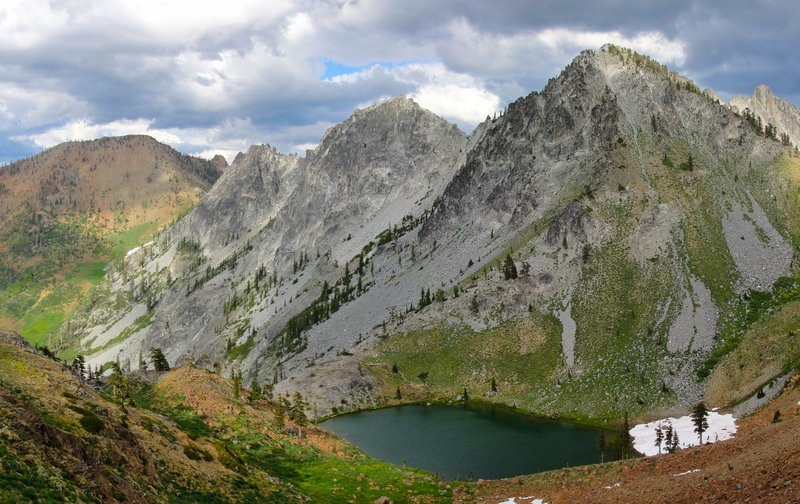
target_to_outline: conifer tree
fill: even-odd
[[[249,398],[250,402],[253,402],[262,399],[262,389],[258,382],[256,375],[253,375],[251,382],[250,389],[250,394]]]
[[[288,409],[288,402],[284,396],[280,396],[273,410],[275,428],[278,430],[282,430],[285,425],[285,419],[284,417]]]
[[[305,413],[306,404],[300,392],[299,391],[294,393],[294,403],[290,410],[290,418],[299,425],[304,425],[307,421]]]
[[[692,414],[692,421],[695,426],[694,432],[698,433],[700,444],[704,443],[703,442],[702,437],[703,433],[708,429],[708,424],[707,417],[708,413],[705,406],[703,402],[701,402],[696,405]]]
[[[673,453],[672,447],[674,434],[674,430],[672,425],[670,422],[666,430],[665,439],[665,447],[668,453]]]
[[[470,301],[470,310],[473,314],[477,315],[479,311],[478,299],[477,298],[477,293],[474,293]]]
[[[402,399],[402,395],[399,386],[397,386],[395,398],[396,400],[400,400]]]
[[[232,369],[231,374],[231,378],[233,382],[233,394],[235,399],[239,399],[241,392],[241,387],[242,375],[240,371],[238,372]]]
[[[655,429],[656,436],[655,445],[657,446],[659,456],[661,453],[661,446],[664,436],[663,430],[662,430],[661,426],[657,426]]]
[[[168,362],[161,349],[157,347],[150,347],[150,358],[154,368],[157,371],[170,371],[170,366]]]
[[[510,254],[508,254],[505,259],[502,267],[503,271],[504,279],[507,280],[516,279],[518,275],[516,267],[512,258]]]
[[[72,367],[79,378],[81,382],[84,382],[86,373],[85,363],[85,359],[83,355],[79,354],[73,359]]]
[[[627,414],[626,412],[623,423],[619,428],[617,432],[617,437],[614,444],[614,452],[616,460],[626,459],[631,455],[631,448],[632,438],[630,434],[629,423]]]
[[[130,386],[129,380],[124,375],[118,363],[113,361],[111,377],[109,377],[108,384],[111,388],[112,396],[117,404],[119,404],[122,417],[123,425],[127,427],[126,422],[128,414],[128,407],[131,403]]]

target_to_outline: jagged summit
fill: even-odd
[[[499,117],[482,122],[468,138],[455,126],[401,96],[362,109],[327,131],[319,145],[304,158],[282,155],[263,145],[239,156],[195,211],[109,275],[104,298],[71,323],[94,364],[118,358],[136,364],[139,351],[162,346],[171,362],[187,359],[277,382],[276,391],[310,394],[321,415],[340,407],[384,403],[400,385],[415,399],[461,393],[464,385],[482,395],[493,380],[501,391],[485,396],[545,415],[615,417],[623,413],[685,408],[703,397],[705,384],[696,377],[715,373],[714,383],[727,383],[716,348],[731,348],[718,343],[739,332],[751,290],[769,291],[791,272],[800,236],[793,181],[785,167],[799,163],[790,150],[769,139],[692,82],[644,55],[608,44],[598,51],[584,51],[542,90],[516,100]],[[714,397],[738,401],[742,394],[720,385]],[[113,300],[130,291],[133,305],[115,305]],[[398,360],[403,378],[383,372]],[[409,382],[424,373],[429,379],[422,389]]]
[[[754,90],[751,96],[747,97],[737,94],[732,97],[728,104],[735,111],[743,113],[746,108],[762,119],[763,125],[770,124],[777,128],[778,134],[787,133],[794,146],[800,145],[800,108],[785,99],[775,96],[771,89],[763,84],[759,84]]]

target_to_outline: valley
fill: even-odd
[[[792,437],[798,411],[800,280],[796,269],[800,237],[800,155],[792,144],[798,109],[764,89],[727,103],[647,56],[611,44],[582,52],[541,90],[520,98],[468,134],[406,97],[394,97],[356,111],[303,156],[282,154],[269,144],[255,145],[228,163],[184,156],[145,136],[66,144],[0,169],[2,195],[0,326],[70,364],[79,354],[92,371],[127,375],[131,394],[122,399],[106,380],[87,388],[61,363],[45,359],[21,343],[3,345],[3,423],[4,465],[20,464],[1,491],[17,499],[16,486],[33,487],[37,470],[76,500],[141,502],[344,502],[373,502],[384,494],[396,502],[526,502],[600,502],[693,501],[695,486],[714,500],[755,497],[774,503],[793,496],[798,444]],[[467,396],[476,403],[501,405],[533,415],[608,429],[687,413],[700,401],[734,414],[742,424],[734,439],[654,458],[637,458],[493,481],[454,481],[370,459],[353,446],[309,423],[343,413],[408,404],[457,404]],[[160,348],[172,372],[153,372],[152,348]],[[104,425],[94,433],[83,424],[96,418]],[[262,389],[271,391],[269,399],[246,395]],[[54,443],[64,450],[53,455],[44,448]],[[769,136],[761,123],[779,127]]]

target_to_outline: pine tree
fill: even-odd
[[[250,394],[249,398],[250,402],[253,402],[262,399],[262,389],[258,382],[256,374],[252,378],[250,388]]]
[[[477,315],[479,311],[478,299],[477,298],[477,293],[474,293],[471,299],[470,304],[470,310],[473,314]]]
[[[306,404],[300,392],[299,391],[294,393],[294,403],[290,410],[290,418],[299,425],[304,425],[307,421],[305,413]]]
[[[462,400],[466,402],[467,401],[469,400],[468,392],[466,387],[464,387],[463,395],[462,396]]]
[[[82,383],[85,379],[86,370],[85,367],[85,359],[83,355],[79,354],[73,359],[72,367]]]
[[[282,430],[285,425],[285,415],[288,409],[288,402],[283,395],[278,400],[273,410],[274,418],[274,425],[277,430]]]
[[[662,430],[661,426],[657,426],[655,429],[656,436],[655,445],[657,446],[659,456],[661,453],[661,446],[664,436],[663,430]]]
[[[491,381],[491,391],[495,393],[497,392],[496,380],[495,380],[494,376]]]
[[[692,420],[695,426],[694,432],[698,433],[700,444],[704,443],[703,442],[702,437],[703,433],[708,429],[708,424],[707,417],[708,413],[705,406],[703,402],[701,402],[696,405],[692,414]]]
[[[233,382],[233,394],[235,399],[239,399],[241,392],[241,387],[242,375],[240,371],[238,372],[232,369],[231,374],[231,378]]]
[[[396,400],[400,400],[402,399],[402,395],[399,386],[397,386],[395,398]]]
[[[392,368],[392,373],[397,374],[399,371],[396,363],[393,363]]]
[[[623,423],[617,431],[617,437],[614,444],[614,452],[616,460],[626,459],[631,455],[631,448],[632,438],[630,434],[629,423],[627,414],[626,412]]]
[[[506,280],[517,279],[517,270],[513,260],[509,253],[504,261],[502,270],[503,268],[504,279]]]
[[[668,453],[673,453],[672,444],[673,446],[674,431],[673,427],[670,422],[666,430],[665,439],[665,447]]]
[[[113,361],[111,377],[109,377],[108,384],[111,388],[112,396],[115,402],[119,404],[122,417],[123,425],[127,427],[126,422],[128,414],[128,407],[131,403],[130,386],[129,380],[124,375],[118,363]]]
[[[157,347],[150,347],[150,358],[154,368],[157,371],[170,371],[170,366],[168,362],[161,349]]]

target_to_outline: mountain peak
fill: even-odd
[[[732,97],[728,103],[729,107],[736,112],[741,112],[747,109],[761,118],[764,124],[770,124],[777,128],[778,134],[785,133],[789,136],[790,141],[795,145],[800,144],[800,109],[790,102],[774,94],[770,87],[760,83],[755,88],[751,96],[747,97],[737,94]]]
[[[756,96],[774,96],[774,94],[769,86],[768,86],[764,84],[758,84],[754,90],[753,95]]]

